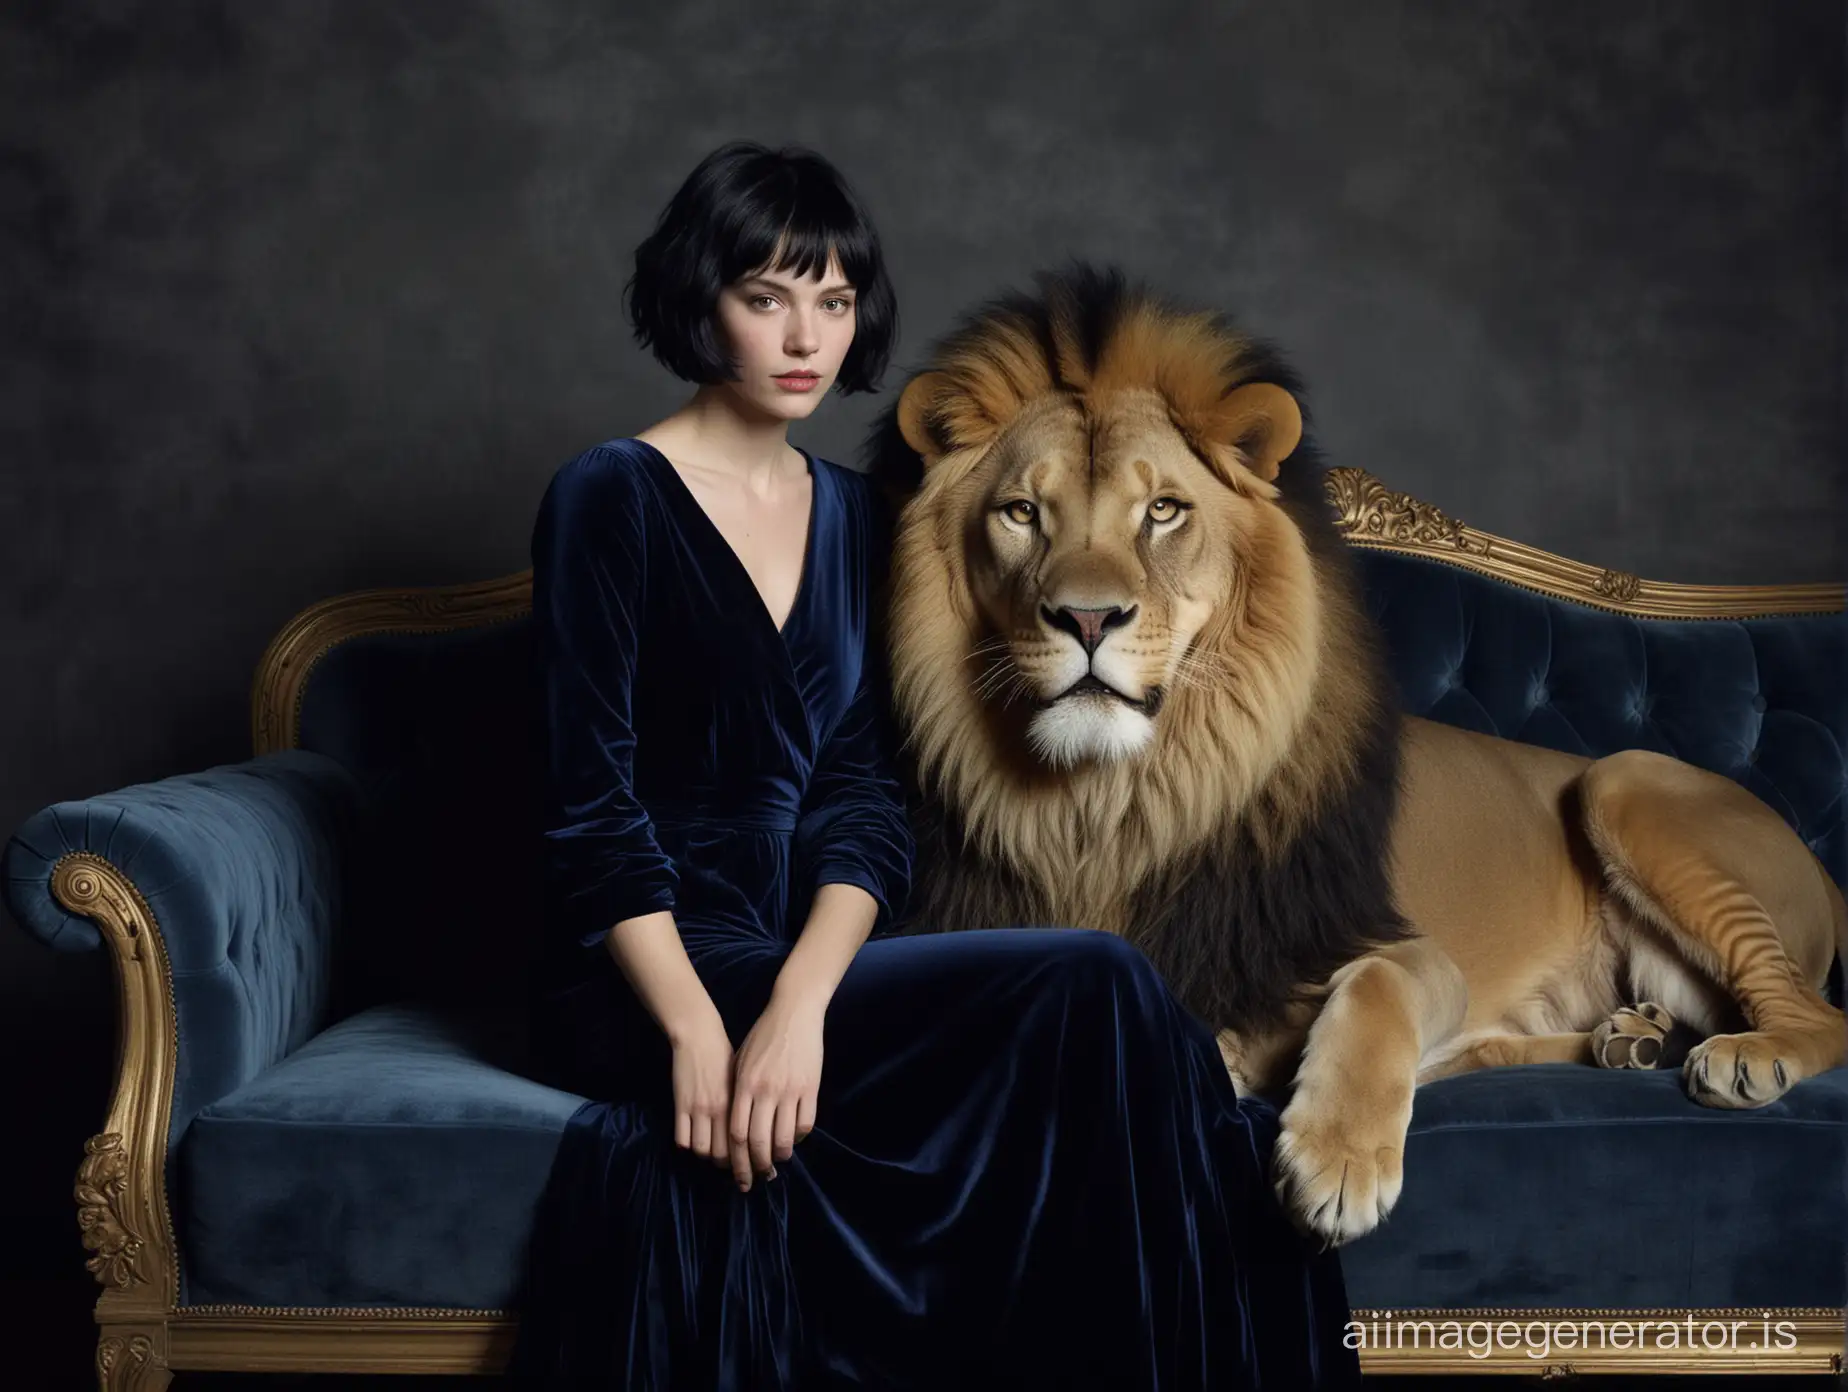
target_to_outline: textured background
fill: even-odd
[[[618,303],[632,248],[693,162],[733,135],[812,143],[846,170],[880,221],[903,310],[902,370],[969,304],[1070,253],[1115,260],[1163,289],[1234,312],[1291,351],[1327,450],[1478,525],[1581,558],[1672,581],[1767,582],[1838,579],[1843,429],[1843,11],[1838,3],[1433,2],[862,4],[221,3],[65,0],[9,5],[0,17],[0,576],[0,836],[42,804],[244,757],[248,678],[266,640],[302,605],[346,588],[474,580],[523,568],[531,513],[554,467],[589,443],[641,429],[681,394],[631,342]],[[68,1192],[82,1140],[101,1120],[113,1016],[103,961],[54,957],[8,927],[0,938],[0,1115],[31,1120],[9,1143],[17,1176],[0,1189],[0,1305],[84,1368],[88,1292]],[[848,462],[879,400],[834,400],[797,439]]]

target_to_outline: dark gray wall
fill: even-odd
[[[1164,288],[1235,312],[1294,353],[1327,450],[1488,529],[1659,579],[1729,582],[1835,579],[1843,434],[1842,8],[1831,0],[1754,7],[1721,0],[1255,4],[841,4],[225,3],[65,0],[10,6],[0,24],[0,206],[6,371],[0,377],[1,836],[38,806],[245,755],[249,674],[269,635],[302,605],[349,587],[456,582],[523,568],[531,512],[554,467],[587,444],[639,429],[673,406],[680,391],[631,345],[618,303],[632,248],[687,168],[732,135],[811,143],[842,165],[881,221],[906,320],[899,361],[910,365],[957,310],[1069,252],[1115,259]],[[0,1277],[62,1273],[51,1309],[89,1298],[68,1193],[81,1142],[101,1118],[113,1021],[101,961],[54,957],[9,928],[0,937],[0,1116],[22,1118],[18,1181],[0,1188]],[[878,402],[836,401],[798,439],[847,461]]]

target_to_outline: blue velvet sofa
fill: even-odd
[[[79,1161],[79,1232],[100,1285],[98,1367],[105,1387],[162,1387],[171,1369],[486,1371],[506,1355],[526,1231],[563,1124],[581,1099],[532,1075],[525,1056],[522,953],[535,903],[531,719],[524,699],[528,575],[482,585],[341,595],[298,615],[269,646],[253,688],[252,759],[43,809],[19,828],[4,851],[5,900],[19,924],[57,950],[111,952],[120,994],[120,1063],[107,1118]],[[1417,1096],[1402,1202],[1389,1223],[1343,1255],[1354,1306],[1461,1322],[1626,1314],[1690,1321],[1689,1342],[1716,1313],[1752,1322],[1731,1350],[1639,1343],[1536,1354],[1530,1338],[1445,1350],[1368,1343],[1370,1369],[1839,1367],[1848,1263],[1848,1068],[1808,1081],[1761,1112],[1707,1111],[1684,1098],[1676,1076],[1547,1065],[1480,1073],[1427,1085]],[[1330,472],[1328,498],[1355,547],[1408,710],[1525,741],[1596,754],[1636,745],[1663,750],[1736,778],[1785,816],[1841,880],[1848,871],[1843,799],[1848,739],[1848,639],[1841,586],[1709,588],[1658,584],[1580,564],[1471,529],[1353,469]],[[1744,1348],[1765,1318],[1779,1322],[1775,1348]]]

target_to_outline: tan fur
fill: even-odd
[[[1055,332],[1051,361],[1026,325],[1004,316],[907,385],[896,420],[926,470],[897,527],[891,636],[895,700],[923,780],[961,815],[971,841],[1033,886],[1055,921],[1124,932],[1135,887],[1240,818],[1264,848],[1291,845],[1348,775],[1369,685],[1349,656],[1366,619],[1351,591],[1324,575],[1272,482],[1302,433],[1300,413],[1281,388],[1246,381],[1246,344],[1206,319],[1140,306],[1119,325],[1090,372],[1070,335]],[[1273,1036],[1219,1041],[1241,1089],[1293,1088],[1277,1158],[1277,1188],[1301,1223],[1335,1242],[1369,1231],[1396,1199],[1413,1085],[1477,1066],[1593,1058],[1616,1030],[1628,1054],[1627,981],[1710,1037],[1687,1060],[1689,1091],[1711,1106],[1758,1106],[1848,1055],[1842,1016],[1817,993],[1848,924],[1840,891],[1777,814],[1730,780],[1657,755],[1629,752],[1594,761],[1410,718],[1402,731],[1401,796],[1392,826],[1391,881],[1398,906],[1420,935],[1344,966]],[[1077,664],[1101,675],[1127,701],[1161,686],[1166,702],[1145,726],[1104,695],[1063,726],[1061,688]],[[1077,739],[1144,738],[1131,752],[1052,765],[1033,749],[1069,726]],[[1094,655],[1046,615],[1118,613]],[[1150,530],[1154,500],[1165,492],[1193,505],[1169,530]],[[1038,509],[1027,523],[1007,513],[1010,498]]]

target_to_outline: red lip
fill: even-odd
[[[780,374],[776,374],[776,380],[790,380],[795,379],[818,380],[819,373],[804,371]]]

